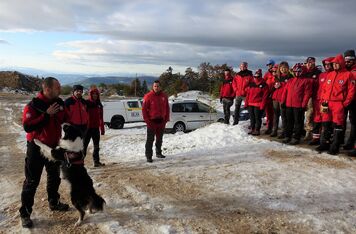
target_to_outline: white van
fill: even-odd
[[[196,100],[176,100],[178,101],[173,101],[169,103],[170,109],[170,121],[166,125],[166,130],[169,130],[173,132],[183,132],[196,129],[214,122],[224,122],[224,116],[222,112],[218,111],[206,104]]]
[[[131,100],[125,100],[111,101],[103,102],[104,114],[104,121],[110,128],[117,129],[122,129],[125,123],[144,122],[142,112],[142,99],[133,99]]]

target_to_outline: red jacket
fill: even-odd
[[[275,101],[280,102],[284,101],[282,99],[282,97],[284,90],[286,84],[289,79],[293,78],[292,74],[288,73],[288,74],[277,79],[275,79],[275,81],[274,85],[279,82],[280,86],[279,88],[274,88],[273,86],[274,92],[273,90],[272,99]]]
[[[231,99],[235,97],[235,93],[232,85],[233,81],[233,77],[231,75],[229,76],[225,76],[225,78],[222,85],[221,84],[220,93],[220,98],[231,98]]]
[[[309,100],[312,94],[312,88],[310,80],[306,78],[302,77],[295,77],[291,79],[286,83],[282,97],[282,103],[285,103],[287,107],[300,108],[306,108]]]
[[[75,125],[87,125],[88,123],[88,119],[87,104],[85,100],[83,99],[78,99],[74,96],[70,97],[65,100],[65,105],[67,109],[68,115],[68,122]]]
[[[247,95],[245,101],[245,107],[250,106],[254,106],[259,107],[262,111],[265,107],[266,103],[269,92],[269,90],[268,86],[264,80],[260,78],[261,79],[256,79],[254,78],[249,84],[248,88],[247,89]]]
[[[147,124],[148,127],[155,127],[159,128],[164,127],[166,123],[170,120],[170,111],[167,94],[165,94],[161,91],[157,93],[156,93],[152,90],[144,96],[144,99],[142,109],[143,116],[144,120]]]
[[[342,102],[345,107],[349,105],[354,98],[355,88],[355,82],[353,81],[353,77],[351,73],[345,69],[345,62],[343,56],[340,54],[335,57],[332,63],[337,63],[341,66],[340,70],[330,72],[327,76],[326,81],[323,86],[321,92],[321,100],[326,101],[335,101]]]
[[[327,76],[330,72],[326,71],[324,72],[323,72],[319,75],[317,85],[316,83],[316,88],[317,92],[314,92],[313,90],[313,100],[320,100],[321,98],[321,93],[322,87],[324,84],[326,80]],[[334,58],[335,57],[330,57],[328,58],[327,58],[322,61],[324,65],[325,62],[331,62]]]
[[[61,137],[62,128],[61,125],[65,120],[65,109],[63,100],[59,98],[55,100],[50,101],[40,92],[32,101],[25,106],[23,113],[22,124],[23,122],[24,129],[27,133],[26,135],[27,141],[33,141],[33,139],[37,139],[51,148],[55,148],[58,144]],[[60,110],[56,114],[52,115],[47,114],[46,111],[51,104],[55,103],[56,101],[60,106]]]
[[[249,84],[253,78],[253,75],[251,71],[249,70],[243,70],[245,71],[241,71],[234,77],[232,85],[235,93],[236,98],[238,96],[246,97],[246,91]]]
[[[104,135],[105,131],[103,117],[103,106],[100,100],[100,94],[98,90],[99,89],[94,88],[92,89],[91,89],[89,93],[89,97],[87,101],[88,107],[88,128],[100,128],[101,134]],[[95,101],[92,96],[95,92],[98,96],[98,99]]]
[[[274,75],[269,71],[267,71],[264,76],[263,78],[266,83],[269,86],[270,90],[273,86],[275,81]]]

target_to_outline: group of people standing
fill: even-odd
[[[234,77],[230,69],[225,70],[225,78],[220,90],[220,100],[223,105],[226,125],[230,123],[230,109],[235,100],[235,111],[233,119],[233,126],[239,123],[240,112],[242,101],[249,112],[250,118],[250,135],[261,135],[261,130],[263,113],[265,113],[267,129],[264,133],[282,139],[283,143],[294,145],[300,144],[304,135],[304,141],[311,145],[317,145],[316,150],[320,152],[326,151],[332,155],[338,154],[340,146],[344,144],[343,148],[350,151],[347,155],[356,156],[355,140],[356,136],[356,90],[355,86],[356,78],[356,58],[354,50],[347,50],[345,53],[323,59],[322,63],[324,71],[318,68],[314,57],[309,57],[302,63],[297,63],[291,68],[286,60],[276,64],[274,60],[269,60],[266,65],[268,68],[266,73],[262,77],[262,70],[258,69],[254,73],[248,69],[247,61],[240,64],[240,70]],[[351,125],[349,136],[345,142],[347,115]],[[280,118],[282,131],[278,132]]]
[[[83,86],[76,84],[73,88],[72,96],[64,101],[59,97],[61,89],[59,81],[55,78],[51,77],[46,77],[42,83],[42,91],[25,106],[22,119],[24,130],[26,131],[27,145],[25,164],[25,178],[21,195],[21,206],[19,210],[23,228],[32,228],[33,223],[30,217],[34,201],[35,194],[38,186],[44,166],[47,172],[47,191],[50,210],[65,211],[69,210],[69,205],[60,202],[60,197],[58,190],[61,181],[60,176],[60,163],[47,160],[41,155],[40,148],[34,143],[34,139],[37,139],[51,148],[57,148],[61,136],[63,123],[69,123],[76,127],[81,133],[84,140],[83,142],[82,163],[85,156],[88,145],[92,138],[94,146],[93,155],[94,167],[104,166],[99,159],[99,151],[100,131],[103,136],[105,132],[103,118],[103,107],[100,100],[100,94],[96,86],[90,89],[88,100],[83,99]]]

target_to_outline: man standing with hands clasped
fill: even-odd
[[[145,155],[147,159],[147,162],[151,163],[153,162],[152,158],[153,152],[152,148],[153,146],[154,136],[156,136],[156,144],[155,142],[156,150],[156,158],[166,158],[162,153],[162,143],[163,135],[166,123],[168,122],[170,117],[170,113],[167,95],[161,91],[160,83],[157,79],[153,84],[151,91],[144,96],[144,99],[142,111],[144,120],[147,125],[147,138],[145,148]]]
[[[33,223],[30,217],[36,191],[39,184],[44,166],[47,172],[47,191],[50,210],[65,211],[69,210],[69,206],[58,201],[60,197],[58,190],[61,181],[60,174],[59,164],[43,157],[40,152],[40,148],[32,140],[37,139],[51,148],[55,148],[60,140],[62,128],[61,125],[64,121],[65,117],[64,102],[59,96],[60,92],[60,84],[57,79],[51,77],[43,79],[42,86],[42,91],[30,102],[25,107],[23,113],[23,127],[27,134],[27,147],[25,163],[25,178],[21,195],[21,206],[19,211],[23,228],[32,228]]]

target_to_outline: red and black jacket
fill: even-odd
[[[88,128],[100,128],[101,133],[104,134],[105,132],[103,117],[103,106],[101,102],[99,97],[100,93],[99,93],[98,89],[94,88],[95,89],[91,89],[89,93],[89,97],[87,100],[88,120]],[[92,93],[96,93],[98,95],[98,99],[97,100],[93,100],[92,95],[94,94]]]
[[[354,98],[355,92],[355,82],[352,73],[346,70],[345,65],[344,57],[340,54],[335,57],[335,59],[331,62],[339,64],[341,68],[337,71],[333,71],[328,74],[325,82],[321,91],[321,100],[325,101],[329,101],[342,102],[344,107],[348,106]]]
[[[233,80],[233,88],[235,92],[235,96],[237,97],[240,96],[244,97],[246,96],[246,92],[249,84],[253,78],[253,76],[252,71],[248,70],[244,70],[237,73]]]
[[[26,137],[29,142],[33,141],[33,139],[37,139],[48,146],[52,148],[56,147],[61,137],[61,133],[62,129],[61,124],[64,123],[66,116],[65,106],[63,101],[60,97],[54,100],[50,100],[45,97],[41,91],[34,99],[25,106],[23,113],[23,117],[22,121],[24,129],[27,132]],[[50,105],[55,103],[59,103],[60,109],[56,114],[52,115],[47,114],[46,112]]]
[[[147,124],[148,127],[153,128],[164,128],[165,124],[170,120],[170,110],[167,95],[162,92],[163,91],[157,92],[157,93],[152,90],[144,96],[144,99],[142,108],[142,112],[144,120]]]
[[[273,87],[274,92],[273,90],[272,98],[273,100],[281,103],[283,101],[282,98],[285,86],[288,81],[289,80],[294,77],[293,76],[291,73],[288,73],[284,75],[282,73],[280,77],[275,79],[275,85],[278,81],[280,83],[280,87],[276,89],[276,88]]]
[[[88,119],[87,104],[86,100],[82,99],[78,99],[74,96],[70,97],[65,100],[65,105],[67,109],[68,117],[68,122],[74,125],[81,126],[85,125],[85,127],[88,123]]]
[[[223,98],[233,99],[235,97],[235,93],[232,85],[233,81],[233,78],[230,74],[229,76],[225,76],[225,78],[222,85],[221,84],[220,93],[220,99]]]
[[[254,78],[252,82],[250,82],[248,87],[247,90],[247,95],[245,101],[245,107],[252,106],[258,107],[262,110],[264,109],[266,104],[269,91],[268,85],[266,83],[262,78],[258,79]]]
[[[286,103],[286,107],[299,108],[306,108],[312,93],[312,89],[311,84],[309,79],[302,77],[295,77],[289,80],[286,84],[282,97],[282,103]]]

